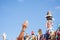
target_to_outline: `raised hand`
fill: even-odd
[[[25,30],[26,29],[28,25],[28,21],[27,20],[23,23],[22,28],[22,30]]]
[[[27,20],[23,23],[22,28],[21,34],[20,32],[18,39],[17,37],[17,40],[24,40],[24,34],[26,29],[28,25],[28,21]]]

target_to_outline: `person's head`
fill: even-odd
[[[42,34],[42,30],[40,28],[38,31],[39,34]]]
[[[46,19],[48,20],[52,20],[52,16],[50,11],[48,11],[47,14]]]
[[[31,35],[34,35],[34,31],[33,32],[32,30]]]

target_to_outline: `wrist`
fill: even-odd
[[[22,32],[25,32],[25,29],[22,29]]]

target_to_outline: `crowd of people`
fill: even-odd
[[[18,37],[17,36],[17,40],[60,40],[60,24],[56,31],[52,30],[53,28],[52,29],[53,25],[53,19],[52,21],[53,16],[52,16],[50,11],[48,11],[46,17],[47,22],[46,23],[46,27],[47,29],[44,35],[42,32],[42,29],[40,29],[38,30],[38,34],[36,36],[33,30],[31,33],[31,35],[28,35],[28,33],[26,33],[25,37],[24,34],[28,25],[28,21],[25,21],[22,25],[22,29]],[[4,32],[3,34],[2,37],[3,35],[3,40],[6,40],[6,34]]]
[[[38,33],[35,37],[33,30],[31,34],[31,35],[26,34],[24,37],[24,40],[60,40],[60,26],[56,31],[51,32],[50,33],[48,29],[45,34],[43,34],[41,29],[38,30]]]
[[[47,29],[45,34],[43,34],[41,29],[38,30],[38,34],[36,35],[34,35],[34,31],[31,32],[31,35],[29,35],[26,33],[25,37],[24,34],[26,27],[27,29],[28,21],[25,21],[22,26],[22,30],[18,38],[16,39],[19,40],[60,40],[60,27],[58,27],[58,29],[56,31],[52,30],[53,28],[52,29],[53,25],[53,18],[52,20],[53,16],[52,16],[50,11],[48,11],[46,17],[47,22],[46,23],[46,27]]]
[[[31,35],[28,35],[28,33],[26,33],[25,37],[24,34],[27,27],[27,23],[25,22],[22,27],[21,33],[20,34],[18,38],[16,39],[19,40],[60,40],[60,27],[57,27],[59,28],[55,31],[46,30],[46,33],[44,34],[42,33],[42,29],[40,29],[39,28],[38,33],[39,34],[35,35],[33,30],[31,33]]]

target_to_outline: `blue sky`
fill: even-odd
[[[4,33],[4,31],[7,35],[7,40],[11,40],[13,38],[15,40],[18,36],[20,32],[22,27],[22,23],[26,20],[30,21],[29,22],[28,28],[27,28],[25,33],[31,34],[31,32],[33,29],[36,35],[39,28],[42,29],[43,33],[45,33],[46,29],[45,25],[46,21],[46,20],[45,16],[48,10],[50,10],[55,20],[53,21],[54,23],[53,27],[55,31],[58,27],[58,26],[56,25],[60,23],[60,17],[59,19],[60,15],[60,0],[0,0],[0,40],[2,40],[2,36],[1,38],[2,33]]]

